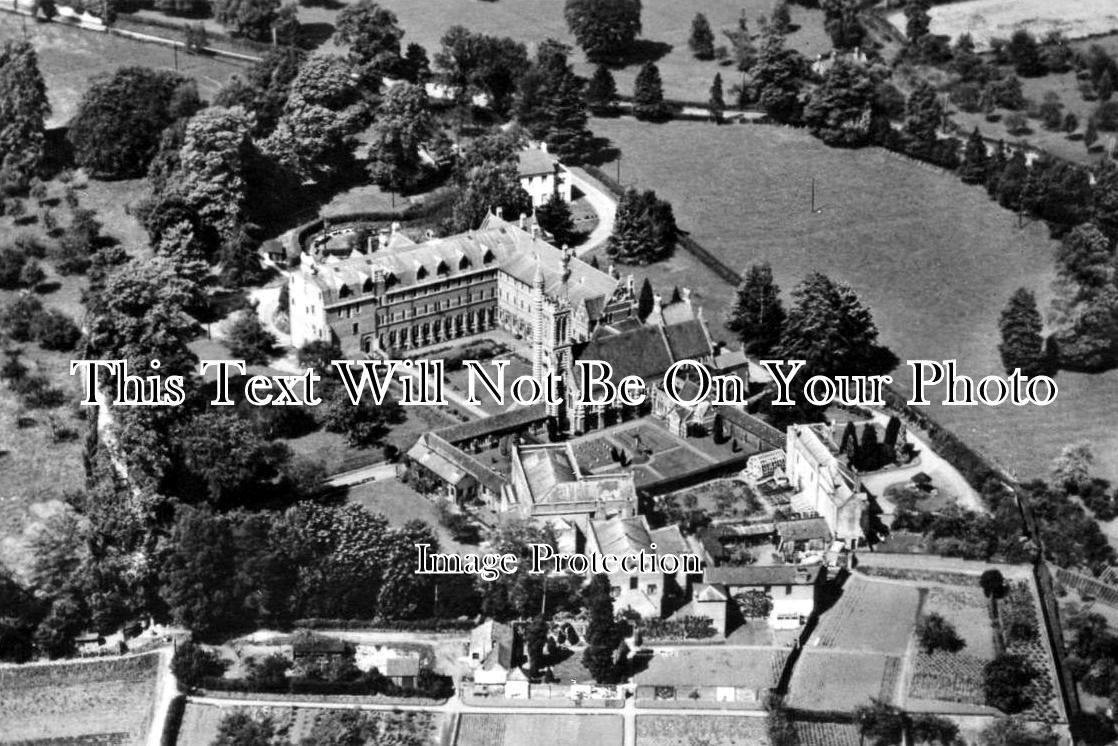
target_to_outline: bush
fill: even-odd
[[[940,650],[948,652],[957,652],[965,646],[965,642],[957,633],[954,627],[939,614],[931,613],[924,618],[919,627],[919,631],[921,646],[926,653],[933,653]]]
[[[225,665],[216,654],[188,641],[178,646],[171,661],[171,671],[183,688],[189,690],[196,688],[206,678],[219,676],[225,671]]]
[[[0,313],[0,326],[12,340],[19,342],[27,342],[33,340],[32,327],[34,319],[41,313],[43,308],[40,300],[32,295],[21,295],[4,306]]]
[[[17,394],[25,406],[31,409],[49,409],[57,407],[65,403],[66,397],[64,392],[51,386],[46,378],[41,375],[28,375],[22,379],[12,383],[12,388]]]
[[[69,316],[55,309],[50,309],[35,316],[31,323],[31,333],[44,349],[63,351],[73,350],[81,336],[81,331]]]
[[[1007,714],[1014,714],[1029,708],[1031,702],[1026,692],[1027,685],[1036,677],[1037,673],[1025,658],[1011,654],[1003,654],[986,664],[984,671],[984,692],[987,704],[995,707]]]

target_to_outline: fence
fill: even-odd
[[[1094,578],[1063,568],[1058,568],[1056,574],[1056,580],[1063,585],[1076,589],[1082,594],[1091,596],[1101,603],[1114,608],[1118,608],[1118,588],[1101,582]]]

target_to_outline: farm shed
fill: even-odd
[[[721,647],[716,649],[682,648],[660,650],[652,658],[647,669],[634,675],[638,700],[665,701],[684,700],[720,703],[750,708],[761,708],[766,694],[778,681],[788,654],[784,648],[748,647]]]

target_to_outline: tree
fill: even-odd
[[[778,0],[775,4],[769,21],[778,28],[779,32],[785,35],[793,31],[791,15],[788,3],[784,0]]]
[[[902,710],[878,699],[872,699],[870,704],[857,707],[854,711],[854,718],[859,727],[860,733],[865,742],[871,746],[896,746],[903,743],[903,737],[907,719]]]
[[[831,39],[832,43],[836,50],[843,50],[854,49],[862,45],[865,35],[865,29],[859,17],[859,4],[854,0],[824,0],[822,6],[824,13],[824,27]]]
[[[588,127],[587,106],[583,91],[585,81],[576,75],[568,60],[570,47],[548,38],[540,44],[536,59],[521,79],[516,108],[517,119],[533,137],[546,141],[550,151],[563,160],[577,161],[591,151],[592,137]]]
[[[318,409],[325,427],[329,431],[345,435],[348,444],[354,447],[369,447],[376,444],[386,434],[388,425],[403,420],[402,412],[396,402],[388,398],[379,406],[373,403],[369,397],[363,396],[358,404],[354,405],[343,387],[338,384],[326,386],[323,392],[323,403]]]
[[[907,100],[904,132],[916,143],[923,146],[934,145],[937,139],[937,132],[942,123],[944,114],[942,105],[934,88],[926,80],[921,80]]]
[[[199,686],[206,677],[220,676],[226,667],[216,653],[205,649],[190,640],[177,645],[171,661],[171,671],[183,689],[189,691]]]
[[[236,37],[242,37],[257,41],[270,41],[271,30],[275,22],[280,5],[280,0],[215,0],[212,4],[215,19],[229,30],[230,34]]]
[[[218,106],[226,107],[241,106],[253,115],[252,133],[254,138],[264,138],[274,130],[282,114],[289,95],[292,83],[307,57],[306,52],[294,47],[287,46],[273,49],[266,53],[261,60],[250,69],[245,80],[235,76],[230,83],[219,91],[213,103]]]
[[[226,518],[206,510],[183,505],[178,511],[171,531],[170,548],[159,570],[161,596],[175,622],[188,628],[202,639],[232,630],[245,621],[238,613],[238,600],[234,595],[234,589],[227,583],[213,583],[215,578],[231,578],[236,568],[232,531]]]
[[[96,78],[83,95],[69,129],[68,138],[74,150],[75,162],[100,178],[114,179],[136,177],[145,173],[159,146],[162,133],[179,115],[188,116],[194,113],[192,105],[184,110],[171,108],[177,94],[189,83],[176,73],[140,67],[119,68],[112,76]]]
[[[402,192],[417,183],[423,167],[419,149],[433,136],[434,128],[431,118],[427,93],[424,86],[401,82],[389,90],[378,108],[369,149],[367,170],[373,182],[393,192]]]
[[[1112,98],[1114,89],[1114,83],[1111,71],[1109,69],[1104,71],[1100,77],[1097,85],[1098,99],[1103,102],[1108,102]]]
[[[528,54],[524,45],[509,38],[476,34],[461,26],[452,26],[441,39],[441,49],[435,56],[436,67],[443,71],[452,86],[456,88],[460,103],[469,105],[473,91],[488,95],[490,105],[498,114],[505,115],[508,111],[519,79],[528,66]]]
[[[619,262],[645,265],[668,257],[674,251],[678,231],[670,203],[658,198],[653,190],[647,190],[642,193],[630,188],[622,197],[618,206],[613,231],[606,245],[606,253]]]
[[[634,90],[633,109],[634,116],[640,120],[657,122],[667,120],[671,115],[671,108],[664,101],[662,84],[658,68],[653,62],[646,62],[641,68],[636,77]]]
[[[174,182],[169,188],[188,210],[197,215],[201,223],[226,241],[235,237],[245,220],[247,195],[246,172],[247,163],[253,152],[250,136],[251,119],[242,108],[209,107],[191,118],[186,125],[183,144],[178,154],[179,164]]]
[[[849,286],[838,284],[818,272],[808,276],[792,293],[794,303],[782,328],[781,341],[774,351],[775,356],[787,359],[802,359],[806,361],[805,373],[828,375],[867,375],[884,374],[896,367],[897,357],[877,342],[878,330],[869,310]]]
[[[536,616],[527,626],[525,634],[527,652],[531,676],[538,676],[541,669],[544,664],[546,646],[548,635],[548,625],[543,616]]]
[[[298,19],[298,6],[294,1],[281,6],[276,13],[272,26],[272,30],[277,45],[288,47],[296,45],[300,38],[301,25]]]
[[[603,575],[594,575],[584,593],[585,606],[588,616],[588,623],[586,635],[587,648],[583,654],[582,662],[590,671],[596,682],[607,684],[616,681],[617,672],[613,655],[621,640],[621,634],[615,619],[608,578]]]
[[[785,312],[779,296],[780,290],[774,281],[771,266],[766,263],[751,265],[738,289],[735,302],[726,322],[726,328],[735,334],[742,341],[743,349],[747,354],[758,356],[768,356],[779,343],[781,331],[785,318]]]
[[[592,61],[619,58],[627,54],[641,31],[641,0],[566,0],[564,15],[569,30]]]
[[[45,138],[44,122],[51,110],[47,97],[45,84],[39,68],[35,49],[29,41],[7,40],[0,47],[0,186],[22,189],[38,171],[44,158]]]
[[[453,231],[460,232],[476,229],[491,210],[502,209],[504,215],[529,214],[532,210],[531,198],[521,185],[515,162],[506,162],[501,164],[487,163],[470,170],[452,208],[451,226]]]
[[[878,116],[876,109],[876,85],[866,69],[840,58],[828,70],[822,82],[812,93],[804,112],[804,121],[815,136],[830,146],[857,147],[868,144],[872,141]]]
[[[799,118],[800,111],[799,95],[801,87],[801,80],[805,66],[803,58],[798,52],[786,48],[784,36],[771,24],[764,29],[760,53],[756,64],[753,69],[753,76],[760,103],[768,115],[781,122],[792,122]]]
[[[1022,192],[1029,174],[1029,170],[1025,156],[1021,149],[1015,149],[1008,159],[997,181],[997,190],[996,195],[999,203],[1004,207],[1015,210],[1020,208],[1020,203]]]
[[[984,693],[987,704],[997,708],[1007,714],[1014,714],[1025,710],[1032,704],[1027,689],[1028,685],[1038,674],[1025,658],[1014,654],[1002,653],[984,667]]]
[[[579,235],[576,230],[571,210],[569,205],[559,194],[553,194],[541,205],[535,210],[535,219],[542,229],[553,236],[555,245],[560,246],[570,246],[575,244]]]
[[[82,335],[81,330],[70,317],[61,311],[54,309],[50,309],[34,317],[31,326],[31,333],[44,349],[51,350],[67,351],[74,350]]]
[[[930,0],[908,0],[904,7],[904,13],[906,20],[905,34],[910,44],[916,44],[929,33],[931,20],[929,13]]]
[[[920,643],[925,653],[933,653],[939,650],[953,653],[962,649],[966,643],[958,634],[953,626],[939,614],[931,613],[923,617],[919,626]]]
[[[1001,572],[996,569],[990,569],[983,572],[980,578],[980,585],[986,597],[996,599],[1001,598],[1006,591],[1005,579]]]
[[[692,22],[688,45],[695,57],[701,60],[711,60],[714,56],[714,36],[710,24],[705,15],[700,12],[696,14]]]
[[[598,65],[588,84],[585,95],[588,108],[595,116],[613,116],[617,114],[619,96],[613,76],[608,67],[604,65]]]
[[[1017,74],[1026,77],[1035,77],[1045,74],[1046,70],[1040,54],[1040,48],[1034,36],[1025,29],[1020,28],[1015,30],[1005,48],[1005,52],[1009,59],[1010,63],[1014,65]]]
[[[1007,306],[1003,311],[999,323],[1001,342],[998,347],[1005,372],[1010,373],[1019,368],[1027,375],[1036,375],[1046,370],[1048,366],[1044,348],[1043,322],[1037,306],[1034,294],[1025,288],[1019,288],[1011,297]]]
[[[1115,253],[1107,236],[1093,223],[1084,223],[1072,229],[1063,239],[1057,250],[1056,259],[1057,270],[1061,276],[1081,287],[1100,288],[1113,282],[1115,275],[1114,259]]]
[[[253,717],[250,713],[242,711],[233,711],[223,716],[219,724],[217,735],[210,746],[275,746],[276,729],[270,717],[265,715],[258,719]]]
[[[173,469],[167,476],[168,490],[188,501],[207,500],[219,506],[234,501],[250,502],[272,488],[281,468],[290,458],[290,452],[285,444],[268,442],[261,438],[247,419],[239,417],[223,408],[213,408],[198,415],[177,427],[172,434]]]
[[[732,54],[737,70],[741,72],[748,72],[757,60],[757,51],[752,42],[744,9],[739,16],[736,28],[724,30],[723,33],[731,43],[733,49]]]
[[[986,143],[976,126],[967,141],[964,148],[963,160],[959,169],[960,178],[967,184],[981,184],[985,183],[990,165],[990,159]]]
[[[314,55],[305,62],[291,82],[283,113],[271,134],[259,147],[277,162],[301,178],[326,182],[347,171],[352,164],[352,153],[355,146],[353,136],[367,125],[369,111],[359,89],[357,71],[346,59],[335,55]]]
[[[708,108],[711,120],[717,123],[722,123],[725,109],[722,78],[720,73],[716,73],[711,85],[708,103]]]
[[[358,3],[344,7],[338,14],[335,23],[336,29],[334,37],[335,43],[349,46],[348,57],[352,65],[380,77],[398,72],[401,61],[401,43],[405,32],[398,25],[397,16],[390,10],[381,7],[372,0],[362,0]]]
[[[647,277],[643,279],[638,295],[637,314],[639,319],[644,320],[648,318],[652,311],[654,306],[654,294],[652,286]]]
[[[1077,494],[1092,482],[1090,471],[1095,459],[1090,444],[1085,442],[1065,446],[1053,461],[1051,467],[1051,475],[1053,483],[1059,487]]]
[[[237,359],[243,359],[250,365],[266,365],[275,351],[276,337],[264,327],[254,309],[240,312],[229,328],[227,334],[227,340],[231,354]]]
[[[1084,144],[1089,151],[1091,148],[1098,139],[1098,129],[1094,116],[1087,118],[1087,123],[1084,135]]]
[[[766,732],[771,746],[800,746],[801,741],[795,724],[788,715],[782,699],[774,695],[770,695],[770,700],[768,704],[766,719]]]
[[[926,744],[940,746],[954,746],[959,740],[959,726],[948,718],[925,713],[912,716],[910,728],[913,741],[918,744]]]

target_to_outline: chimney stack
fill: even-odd
[[[527,217],[526,213],[521,212],[519,216],[518,225],[521,230],[525,230],[527,226]]]
[[[497,218],[502,219],[503,219],[503,207],[498,205],[495,209],[495,214]]]

